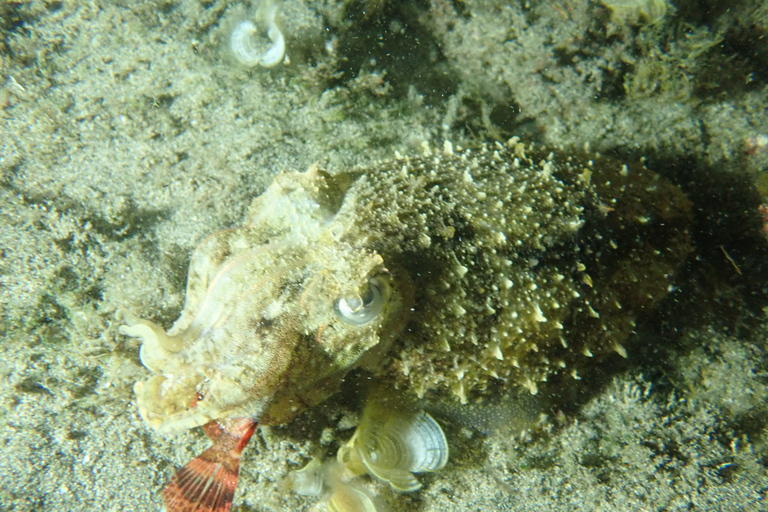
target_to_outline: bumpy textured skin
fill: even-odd
[[[637,316],[664,297],[674,271],[690,251],[690,204],[676,187],[639,166],[628,167],[610,159],[554,153],[512,141],[474,150],[455,150],[450,146],[332,176],[318,170],[278,176],[272,186],[255,201],[243,227],[216,233],[203,242],[192,257],[184,312],[168,333],[151,323],[122,312],[124,334],[142,338],[141,361],[156,375],[135,386],[141,415],[155,428],[165,432],[193,427],[217,418],[247,417],[265,424],[284,422],[333,393],[348,370],[363,365],[420,395],[432,389],[450,390],[463,401],[495,380],[525,387],[532,392],[554,372],[565,371],[578,378],[578,368],[614,351],[626,356],[622,343],[631,332]],[[371,276],[386,286],[387,305],[379,317],[360,326],[340,321],[335,307],[339,298],[363,297]]]
[[[370,234],[368,245],[383,256],[388,265],[404,267],[416,294],[412,319],[387,362],[390,376],[421,395],[432,388],[449,388],[465,402],[469,393],[486,389],[491,382],[510,383],[536,393],[540,382],[562,370],[579,379],[578,370],[612,353],[628,355],[622,344],[633,330],[637,316],[654,307],[666,295],[675,271],[693,248],[690,236],[691,204],[679,188],[640,165],[624,165],[616,160],[575,152],[566,153],[525,145],[514,138],[506,143],[471,151],[437,151],[430,156],[385,163],[370,169],[356,186],[354,204],[345,212]]]

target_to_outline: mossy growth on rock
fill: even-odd
[[[414,297],[409,319],[383,366],[397,387],[411,388],[421,395],[432,389],[450,390],[464,402],[474,393],[488,389],[493,380],[524,387],[532,393],[555,372],[567,372],[578,380],[579,370],[613,353],[629,356],[622,344],[631,333],[638,316],[651,309],[666,295],[676,270],[692,249],[689,227],[691,222],[690,202],[676,186],[640,165],[629,165],[588,152],[555,150],[523,144],[516,137],[506,143],[463,150],[447,144],[440,150],[425,148],[424,155],[381,163],[357,172],[338,215],[356,223],[365,246],[381,255],[386,266],[399,279],[407,280]]]
[[[433,388],[453,394],[464,402],[496,380],[537,393],[540,384],[558,371],[579,379],[579,370],[612,353],[628,356],[623,344],[643,311],[653,308],[669,289],[675,270],[690,251],[690,204],[677,188],[644,168],[581,152],[551,150],[523,144],[515,137],[506,143],[461,150],[447,142],[439,151],[425,147],[420,157],[403,157],[330,175],[314,166],[305,173],[282,173],[253,203],[243,225],[212,234],[198,246],[191,259],[185,308],[170,330],[120,310],[121,333],[142,339],[141,362],[155,374],[135,387],[140,414],[158,431],[171,432],[202,425],[213,419],[248,417],[264,425],[284,423],[333,394],[352,368],[365,368],[383,376],[384,385],[413,391],[420,397]]]

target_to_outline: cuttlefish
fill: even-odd
[[[633,330],[635,319],[663,298],[676,269],[690,251],[690,205],[678,188],[639,165],[628,166],[602,157],[525,145],[515,137],[506,143],[461,150],[448,143],[438,150],[425,147],[420,156],[404,157],[332,175],[314,166],[304,173],[282,173],[253,203],[242,226],[218,232],[203,240],[191,257],[184,309],[169,331],[123,310],[121,333],[141,339],[140,360],[154,375],[134,386],[139,412],[149,426],[164,434],[202,426],[215,444],[175,474],[162,494],[167,511],[228,511],[233,500],[241,453],[257,425],[283,424],[333,394],[351,369],[362,368],[418,395],[455,395],[458,406],[473,394],[491,393],[493,381],[536,391],[553,373],[567,373],[578,379],[578,370],[612,353],[628,355],[622,344]]]

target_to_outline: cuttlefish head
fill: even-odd
[[[294,241],[264,244],[228,254],[225,258],[198,257],[215,266],[202,270],[193,257],[189,281],[186,305],[179,320],[167,332],[158,325],[123,311],[119,312],[120,333],[142,339],[141,361],[154,375],[134,386],[140,415],[158,432],[175,432],[198,426],[219,418],[249,418],[263,425],[284,423],[334,393],[348,371],[363,364],[374,367],[404,323],[406,296],[401,277],[386,268],[380,255],[339,243],[302,244]],[[248,237],[248,230],[229,231],[225,245],[239,248]],[[197,286],[205,285],[202,293]]]

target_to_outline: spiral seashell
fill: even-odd
[[[265,67],[272,67],[282,62],[285,52],[285,42],[284,37],[275,20],[277,9],[277,5],[271,4],[268,8],[265,18],[267,26],[267,35],[272,44],[268,49],[264,50],[259,43],[258,28],[252,21],[246,20],[239,23],[233,30],[230,37],[230,47],[232,54],[237,61],[246,66],[251,67],[258,65]]]
[[[337,455],[338,460],[355,476],[367,472],[379,479],[388,483],[393,489],[403,492],[417,491],[422,485],[412,473],[436,471],[444,467],[448,460],[449,450],[443,430],[440,426],[430,415],[423,411],[413,413],[398,413],[394,416],[374,418],[372,414],[363,420],[353,436],[347,444],[341,447]]]

